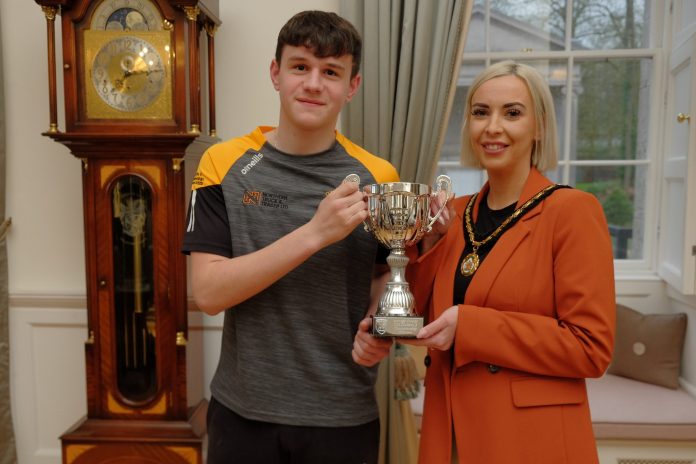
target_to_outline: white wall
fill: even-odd
[[[13,225],[7,239],[9,270],[11,367],[11,401],[20,464],[61,463],[59,436],[86,413],[84,346],[86,334],[84,240],[82,209],[81,164],[64,146],[42,135],[49,123],[47,71],[46,22],[40,7],[32,0],[0,0],[0,18],[6,106],[7,142],[6,208]],[[278,112],[277,96],[267,75],[274,52],[277,33],[284,22],[296,12],[306,9],[338,10],[338,0],[266,0],[242,1],[220,0],[220,13],[222,24],[215,37],[216,57],[217,131],[220,138],[228,138],[249,132],[258,124],[275,124]],[[193,404],[205,394],[218,358],[220,318],[206,318],[190,312],[189,362],[189,400]],[[59,99],[59,128],[64,130],[64,120]],[[60,18],[56,22],[56,39],[60,41]],[[57,86],[62,89],[60,69]]]

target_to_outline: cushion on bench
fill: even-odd
[[[669,388],[678,389],[682,354],[687,322],[687,315],[683,313],[659,314],[644,314],[617,303],[616,308],[616,337],[613,358],[608,370],[609,373]]]

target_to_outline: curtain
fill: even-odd
[[[416,464],[418,456],[418,430],[409,399],[399,392],[396,386],[396,365],[400,363],[414,362],[409,354],[401,352],[407,350],[405,346],[394,344],[390,356],[380,363],[375,391],[379,408],[380,420],[380,437],[379,464]],[[413,378],[418,386],[417,379]]]
[[[347,137],[372,152],[388,160],[396,167],[404,181],[432,184],[456,87],[473,0],[341,0],[340,13],[354,24],[363,36],[362,87],[342,114],[342,131]],[[418,433],[409,401],[401,399],[397,386],[400,367],[405,364],[400,356],[409,356],[402,347],[395,346],[388,357],[380,364],[376,391],[381,420],[380,464],[411,464],[418,460]]]
[[[396,167],[404,181],[430,184],[434,178],[437,162],[454,96],[473,0],[341,0],[341,12],[363,35],[363,60],[362,64],[363,84],[359,92],[345,109],[342,120],[342,130],[350,139],[391,162]]]
[[[16,463],[16,455],[10,404],[9,336],[8,270],[5,238],[10,225],[10,220],[5,218],[5,121],[3,83],[2,48],[0,43],[0,464]]]

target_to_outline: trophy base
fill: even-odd
[[[417,333],[423,326],[424,317],[420,316],[378,316],[373,316],[372,335],[378,337],[416,338]]]

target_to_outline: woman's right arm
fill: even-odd
[[[436,273],[442,260],[448,255],[449,242],[447,233],[454,221],[459,220],[451,201],[447,199],[447,204],[440,217],[433,225],[432,230],[424,236],[418,244],[409,250],[409,255],[412,259],[407,268],[406,275],[416,302],[416,313],[425,314],[429,306]],[[440,204],[430,207],[437,211]]]

